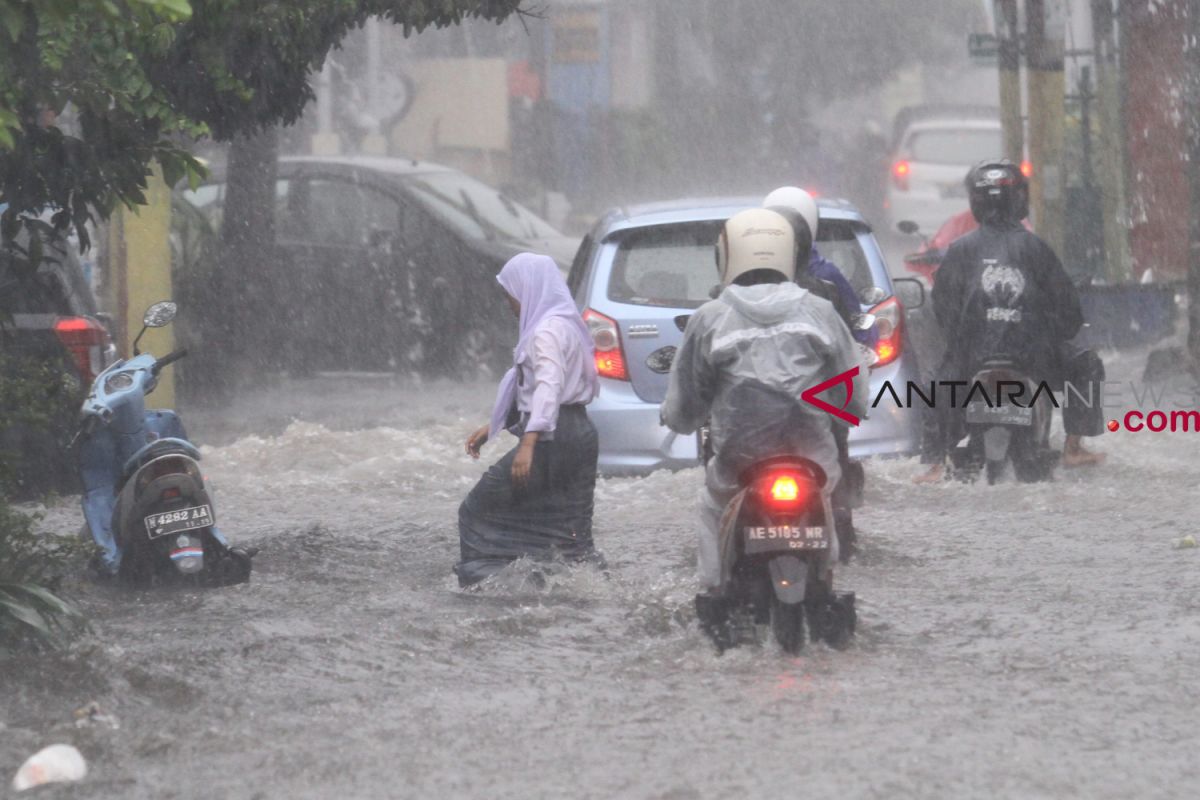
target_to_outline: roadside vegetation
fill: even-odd
[[[3,349],[2,323],[0,319],[0,426],[0,656],[21,644],[59,645],[82,626],[82,618],[75,607],[55,593],[68,568],[76,564],[85,548],[82,542],[59,536],[45,535],[37,530],[38,516],[14,505],[13,500],[22,490],[16,450],[21,444],[12,434],[18,430],[52,430],[57,439],[65,439],[66,431],[53,431],[55,420],[64,419],[63,410],[78,403],[78,387],[64,378],[64,373],[53,365],[21,358]]]

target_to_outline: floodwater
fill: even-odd
[[[1198,434],[1117,434],[1101,439],[1111,463],[1043,486],[911,485],[915,459],[869,463],[867,505],[857,513],[865,552],[838,580],[859,594],[860,635],[845,653],[813,645],[800,657],[786,657],[771,645],[717,655],[698,631],[691,611],[694,502],[700,471],[601,481],[597,491],[596,539],[612,566],[607,578],[587,568],[550,578],[547,589],[534,590],[521,567],[481,592],[460,592],[448,570],[457,555],[456,506],[498,450],[490,445],[480,463],[463,456],[461,442],[489,407],[490,386],[400,385],[357,378],[324,378],[243,398],[223,417],[216,412],[191,414],[225,531],[237,542],[262,547],[251,584],[216,591],[132,593],[82,584],[71,588],[93,620],[93,631],[63,654],[5,664],[0,681],[0,767],[5,785],[25,755],[53,741],[75,742],[92,766],[87,782],[36,795],[81,798],[402,798],[1013,797],[1190,797],[1199,794],[1200,549],[1174,549],[1173,542],[1197,531]],[[49,510],[48,527],[73,531],[81,519],[73,499]],[[72,711],[92,701],[110,718],[77,727]]]

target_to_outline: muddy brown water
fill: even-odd
[[[484,385],[415,387],[357,380],[347,408],[345,380],[310,381],[302,401],[280,393],[241,398],[226,415],[199,411],[188,417],[204,451],[222,525],[233,540],[262,547],[251,584],[217,591],[126,592],[77,583],[68,588],[91,617],[93,630],[63,653],[0,664],[0,793],[24,757],[52,741],[76,743],[92,768],[81,785],[43,789],[29,796],[95,798],[766,797],[1190,797],[1199,792],[1200,550],[1173,549],[1175,540],[1197,531],[1198,434],[1106,435],[1110,464],[1039,486],[911,485],[915,460],[871,462],[867,506],[858,513],[865,553],[838,578],[860,596],[860,636],[845,653],[816,647],[790,658],[768,645],[717,656],[698,632],[691,612],[694,503],[700,471],[600,482],[595,537],[611,563],[609,578],[587,569],[562,573],[539,591],[521,566],[481,593],[460,593],[448,571],[456,553],[455,508],[496,450],[477,463],[461,455],[461,440],[483,417],[490,389]],[[81,520],[73,499],[48,510],[48,528],[74,531]],[[77,726],[72,711],[92,701],[117,720]]]

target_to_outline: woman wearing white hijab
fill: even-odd
[[[521,556],[578,560],[593,557],[592,518],[598,451],[597,433],[583,408],[595,398],[599,388],[591,336],[573,301],[556,263],[548,257],[523,252],[510,260],[496,277],[519,320],[519,340],[514,352],[514,365],[502,379],[489,423],[476,431],[466,440],[466,453],[478,459],[481,446],[505,428],[518,437],[520,443],[487,471],[459,508],[461,559],[454,569],[463,587],[479,582]]]

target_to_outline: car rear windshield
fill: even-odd
[[[907,148],[912,161],[924,163],[969,166],[985,159],[1001,157],[1004,152],[1002,132],[997,129],[946,129],[919,131],[913,134]]]
[[[714,252],[722,221],[657,226],[631,230],[620,239],[608,286],[608,297],[611,301],[638,305],[684,308],[697,308],[710,299],[710,293],[719,281]],[[853,223],[836,220],[821,220],[817,248],[820,255],[835,264],[858,293],[874,285],[870,264],[859,240],[859,232]]]
[[[703,223],[648,227],[627,233],[620,241],[609,283],[608,296],[613,301],[638,305],[697,308],[710,298],[710,291],[719,281],[713,249],[721,228],[721,220]]]

